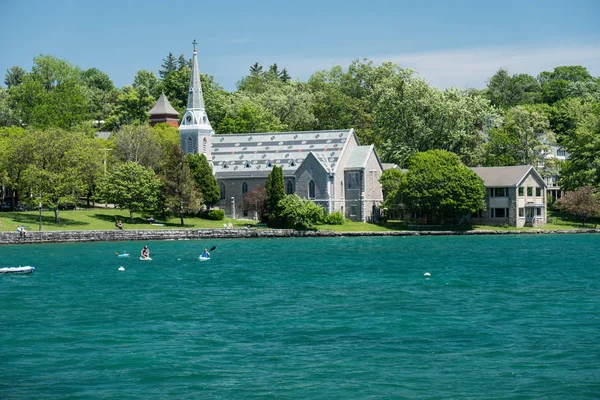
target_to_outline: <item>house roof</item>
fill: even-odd
[[[383,170],[398,169],[400,169],[398,165],[394,163],[382,163],[382,166]]]
[[[542,178],[532,165],[522,165],[520,166],[485,167],[475,167],[471,168],[484,182],[485,187],[517,187],[532,169],[537,176],[543,182]]]
[[[163,91],[156,103],[152,109],[147,114],[154,115],[159,115],[163,114],[170,115],[174,115],[178,116],[179,112],[174,109],[169,102]]]
[[[367,164],[370,154],[372,150],[372,146],[357,146],[352,148],[349,155],[345,166],[343,167],[346,169],[356,169],[365,168]]]
[[[281,166],[285,175],[292,175],[311,152],[329,171],[334,171],[338,168],[339,160],[345,149],[348,142],[354,135],[354,129],[341,130],[265,133],[213,135],[212,140],[211,159],[215,173],[218,178],[233,177],[266,177],[271,171],[273,165]]]

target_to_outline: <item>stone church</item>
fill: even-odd
[[[253,218],[252,213],[245,209],[243,201],[244,194],[260,185],[264,186],[273,166],[283,167],[285,189],[287,194],[297,194],[325,207],[328,212],[340,211],[345,217],[355,221],[369,222],[377,218],[383,197],[381,185],[379,181],[383,168],[373,146],[361,146],[353,129],[318,131],[234,134],[215,134],[205,109],[196,51],[194,43],[191,77],[186,110],[179,126],[181,148],[185,154],[194,153],[204,154],[212,164],[214,173],[220,187],[221,199],[219,206],[230,218]],[[170,122],[179,117],[163,95],[151,112],[151,122]]]

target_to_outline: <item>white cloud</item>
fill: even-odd
[[[428,52],[381,55],[366,55],[365,57],[377,64],[387,60],[415,70],[418,74],[432,85],[442,89],[454,86],[481,88],[486,87],[486,82],[499,68],[506,68],[511,74],[526,73],[536,77],[542,71],[553,70],[556,66],[569,65],[583,65],[594,76],[600,76],[600,45],[572,45],[565,44],[555,47],[540,46],[516,47],[494,47],[432,51]],[[264,56],[240,55],[212,60],[216,69],[214,75],[227,89],[232,90],[235,82],[247,73],[249,66],[256,61],[266,66],[276,61],[279,66],[287,68],[291,75],[304,81],[315,72],[340,64],[345,70],[354,58],[334,57],[329,58],[319,57],[300,57],[281,54]],[[227,82],[230,78],[233,82]]]

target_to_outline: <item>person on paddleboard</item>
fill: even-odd
[[[204,251],[201,255],[202,258],[209,258],[211,257],[210,254],[207,249],[204,249]]]
[[[149,258],[149,250],[147,245],[145,245],[141,251],[141,258],[145,258],[143,259]]]

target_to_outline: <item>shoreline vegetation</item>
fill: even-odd
[[[468,235],[536,234],[600,233],[594,223],[583,228],[580,223],[555,216],[552,222],[540,228],[519,228],[482,226],[474,226],[467,228],[448,226],[434,226],[404,221],[391,221],[381,224],[350,222],[340,225],[317,225],[315,229],[303,231],[288,229],[272,229],[257,225],[257,220],[237,220],[228,218],[218,221],[207,220],[194,217],[185,219],[185,224],[181,226],[178,218],[163,220],[141,213],[131,222],[127,210],[99,208],[83,208],[77,210],[61,211],[60,223],[55,222],[53,211],[42,211],[42,229],[40,232],[40,211],[8,212],[0,213],[0,244],[54,243],[67,242],[157,240],[185,240],[211,238],[306,237],[382,236],[433,236]],[[123,230],[118,229],[115,225],[116,220],[123,221]],[[17,231],[21,225],[27,230],[26,235]]]

